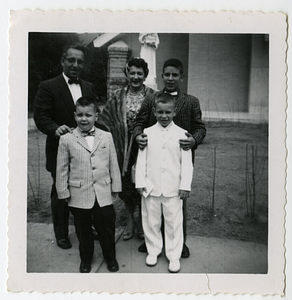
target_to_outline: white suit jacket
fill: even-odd
[[[158,197],[162,195],[166,197],[172,197],[177,196],[180,190],[190,191],[193,173],[192,155],[191,150],[185,151],[180,148],[179,141],[181,139],[186,139],[185,130],[179,127],[172,122],[172,124],[165,140],[163,141],[161,130],[161,126],[157,123],[151,127],[144,130],[148,137],[148,142],[147,147],[143,150],[139,150],[137,161],[135,178],[136,188],[145,188],[152,190],[149,195]]]
[[[82,135],[78,127],[71,132],[61,136],[58,150],[57,163],[57,169],[56,186],[59,199],[62,199],[70,197],[69,206],[78,208],[89,209],[93,207],[96,198],[100,207],[113,204],[111,192],[121,192],[121,178],[115,148],[111,134],[95,127],[95,135],[92,150],[90,150],[86,140]]]

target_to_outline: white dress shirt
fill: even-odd
[[[68,82],[70,78],[68,77],[63,73],[62,74],[67,84],[72,96],[74,103],[75,105],[76,103],[76,102],[81,96],[82,98],[82,93],[80,85],[75,83],[71,84],[68,83]]]
[[[89,135],[85,137],[87,143],[90,149],[91,150],[92,150],[94,142],[94,136],[89,136]],[[94,126],[89,132],[95,131]]]

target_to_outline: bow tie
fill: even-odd
[[[91,136],[95,136],[95,131],[91,131],[85,132],[87,131],[81,131],[81,135],[84,137]]]
[[[165,92],[167,91],[163,92],[166,93],[172,96],[177,96],[178,95],[178,91],[170,92]]]
[[[78,78],[76,79],[69,79],[68,82],[70,85],[73,84],[80,84],[80,79]]]

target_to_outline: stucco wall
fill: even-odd
[[[236,113],[241,112],[248,112],[249,81],[250,71],[251,49],[251,35],[241,34],[190,34],[189,45],[189,59],[188,90],[189,93],[196,96],[200,99],[201,107],[203,111]]]
[[[181,60],[184,68],[184,72],[187,76],[189,67],[188,61],[189,41],[189,34],[162,33],[158,33],[160,41],[160,44],[156,52],[156,61],[157,81],[159,91],[163,88],[163,84],[161,76],[163,65],[166,60],[171,58],[175,58]],[[185,92],[187,92],[188,85],[188,81],[186,78],[181,85],[181,89]]]
[[[253,115],[255,119],[256,118],[262,121],[268,121],[269,91],[269,39],[267,35],[262,35],[258,34],[252,36],[252,50],[250,78],[249,101],[249,113]]]

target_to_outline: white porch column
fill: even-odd
[[[157,85],[156,76],[156,54],[155,50],[156,50],[159,44],[159,41],[158,34],[154,33],[140,33],[139,38],[140,43],[142,44],[141,48],[140,57],[142,58],[148,63],[149,73],[146,79],[145,84],[147,86],[152,88],[156,91],[158,89]]]

